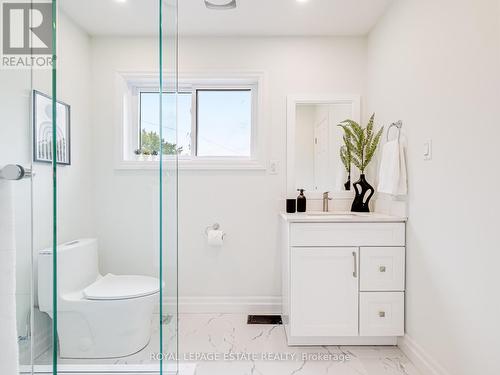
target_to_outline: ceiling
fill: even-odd
[[[203,0],[179,0],[179,31],[181,35],[226,36],[307,36],[366,35],[372,28],[393,0],[311,0],[301,3],[296,0],[237,0],[238,8],[231,10],[210,10],[205,7]],[[138,36],[153,35],[157,34],[158,0],[126,0],[122,3],[115,0],[59,0],[59,7],[91,35],[134,35]],[[176,10],[170,5],[176,0],[163,0],[166,4],[166,13]]]

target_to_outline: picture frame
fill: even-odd
[[[52,159],[53,147],[52,142],[53,138],[52,115],[52,98],[48,95],[33,89],[32,100],[33,144],[33,158],[34,162],[52,163]],[[71,165],[71,106],[61,101],[57,101],[56,106],[56,120],[57,134],[56,138],[57,144],[56,158],[57,164],[66,165]]]

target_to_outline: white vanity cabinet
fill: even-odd
[[[335,215],[321,217],[304,214],[281,214],[283,304],[282,315],[289,345],[395,345],[398,336],[404,335],[405,247],[405,219],[375,214],[343,217],[335,219]]]

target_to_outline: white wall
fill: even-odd
[[[95,218],[100,246],[101,271],[104,273],[158,275],[159,268],[158,257],[159,180],[157,171],[121,171],[115,169],[115,152],[117,144],[120,111],[115,102],[116,76],[118,71],[158,72],[157,41],[153,39],[115,38],[93,38],[91,55],[92,77],[92,119],[95,135],[91,151],[99,158],[95,165],[94,183],[96,190],[96,205]]]
[[[387,123],[401,119],[408,139],[409,189],[409,210],[407,262],[407,334],[451,375],[480,374],[491,375],[500,373],[498,350],[500,305],[498,295],[500,257],[498,239],[500,203],[496,197],[500,180],[497,166],[500,110],[500,9],[498,0],[418,0],[398,0],[369,36],[369,110],[377,113],[379,122]],[[423,161],[423,142],[431,138],[434,146],[432,161]]]
[[[72,145],[71,166],[58,168],[58,219],[59,241],[62,242],[95,235],[94,204],[94,168],[98,158],[92,152],[92,145],[96,136],[96,130],[91,121],[91,114],[90,99],[92,95],[90,62],[90,50],[91,46],[89,36],[62,13],[59,19],[59,44],[60,64],[57,71],[58,87],[58,99],[71,105],[71,131]]]
[[[366,74],[366,38],[187,38],[180,41],[180,72],[259,71],[266,73],[264,121],[262,128],[266,133],[266,147],[267,160],[279,160],[280,168],[278,175],[270,175],[265,171],[181,171],[179,179],[179,226],[180,234],[179,261],[180,297],[256,297],[260,300],[280,295],[280,266],[277,245],[278,212],[284,208],[285,180],[286,95],[296,93],[320,93],[365,94]],[[156,225],[155,207],[157,187],[156,172],[122,172],[114,170],[112,155],[109,149],[116,136],[112,123],[115,119],[112,104],[115,70],[157,70],[154,39],[94,38],[92,44],[94,125],[100,134],[95,140],[94,152],[100,159],[96,165],[97,211],[96,218],[100,241],[105,246],[102,261],[105,272],[157,274],[157,251],[154,240],[148,239]],[[207,248],[204,233],[205,227],[217,221],[228,234],[225,246],[221,249]]]

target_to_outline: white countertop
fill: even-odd
[[[288,222],[310,222],[314,223],[321,222],[406,222],[408,218],[404,217],[393,216],[379,213],[364,213],[342,212],[331,212],[325,213],[318,211],[310,211],[312,212],[288,214],[290,213],[282,213],[280,214],[283,219]]]

